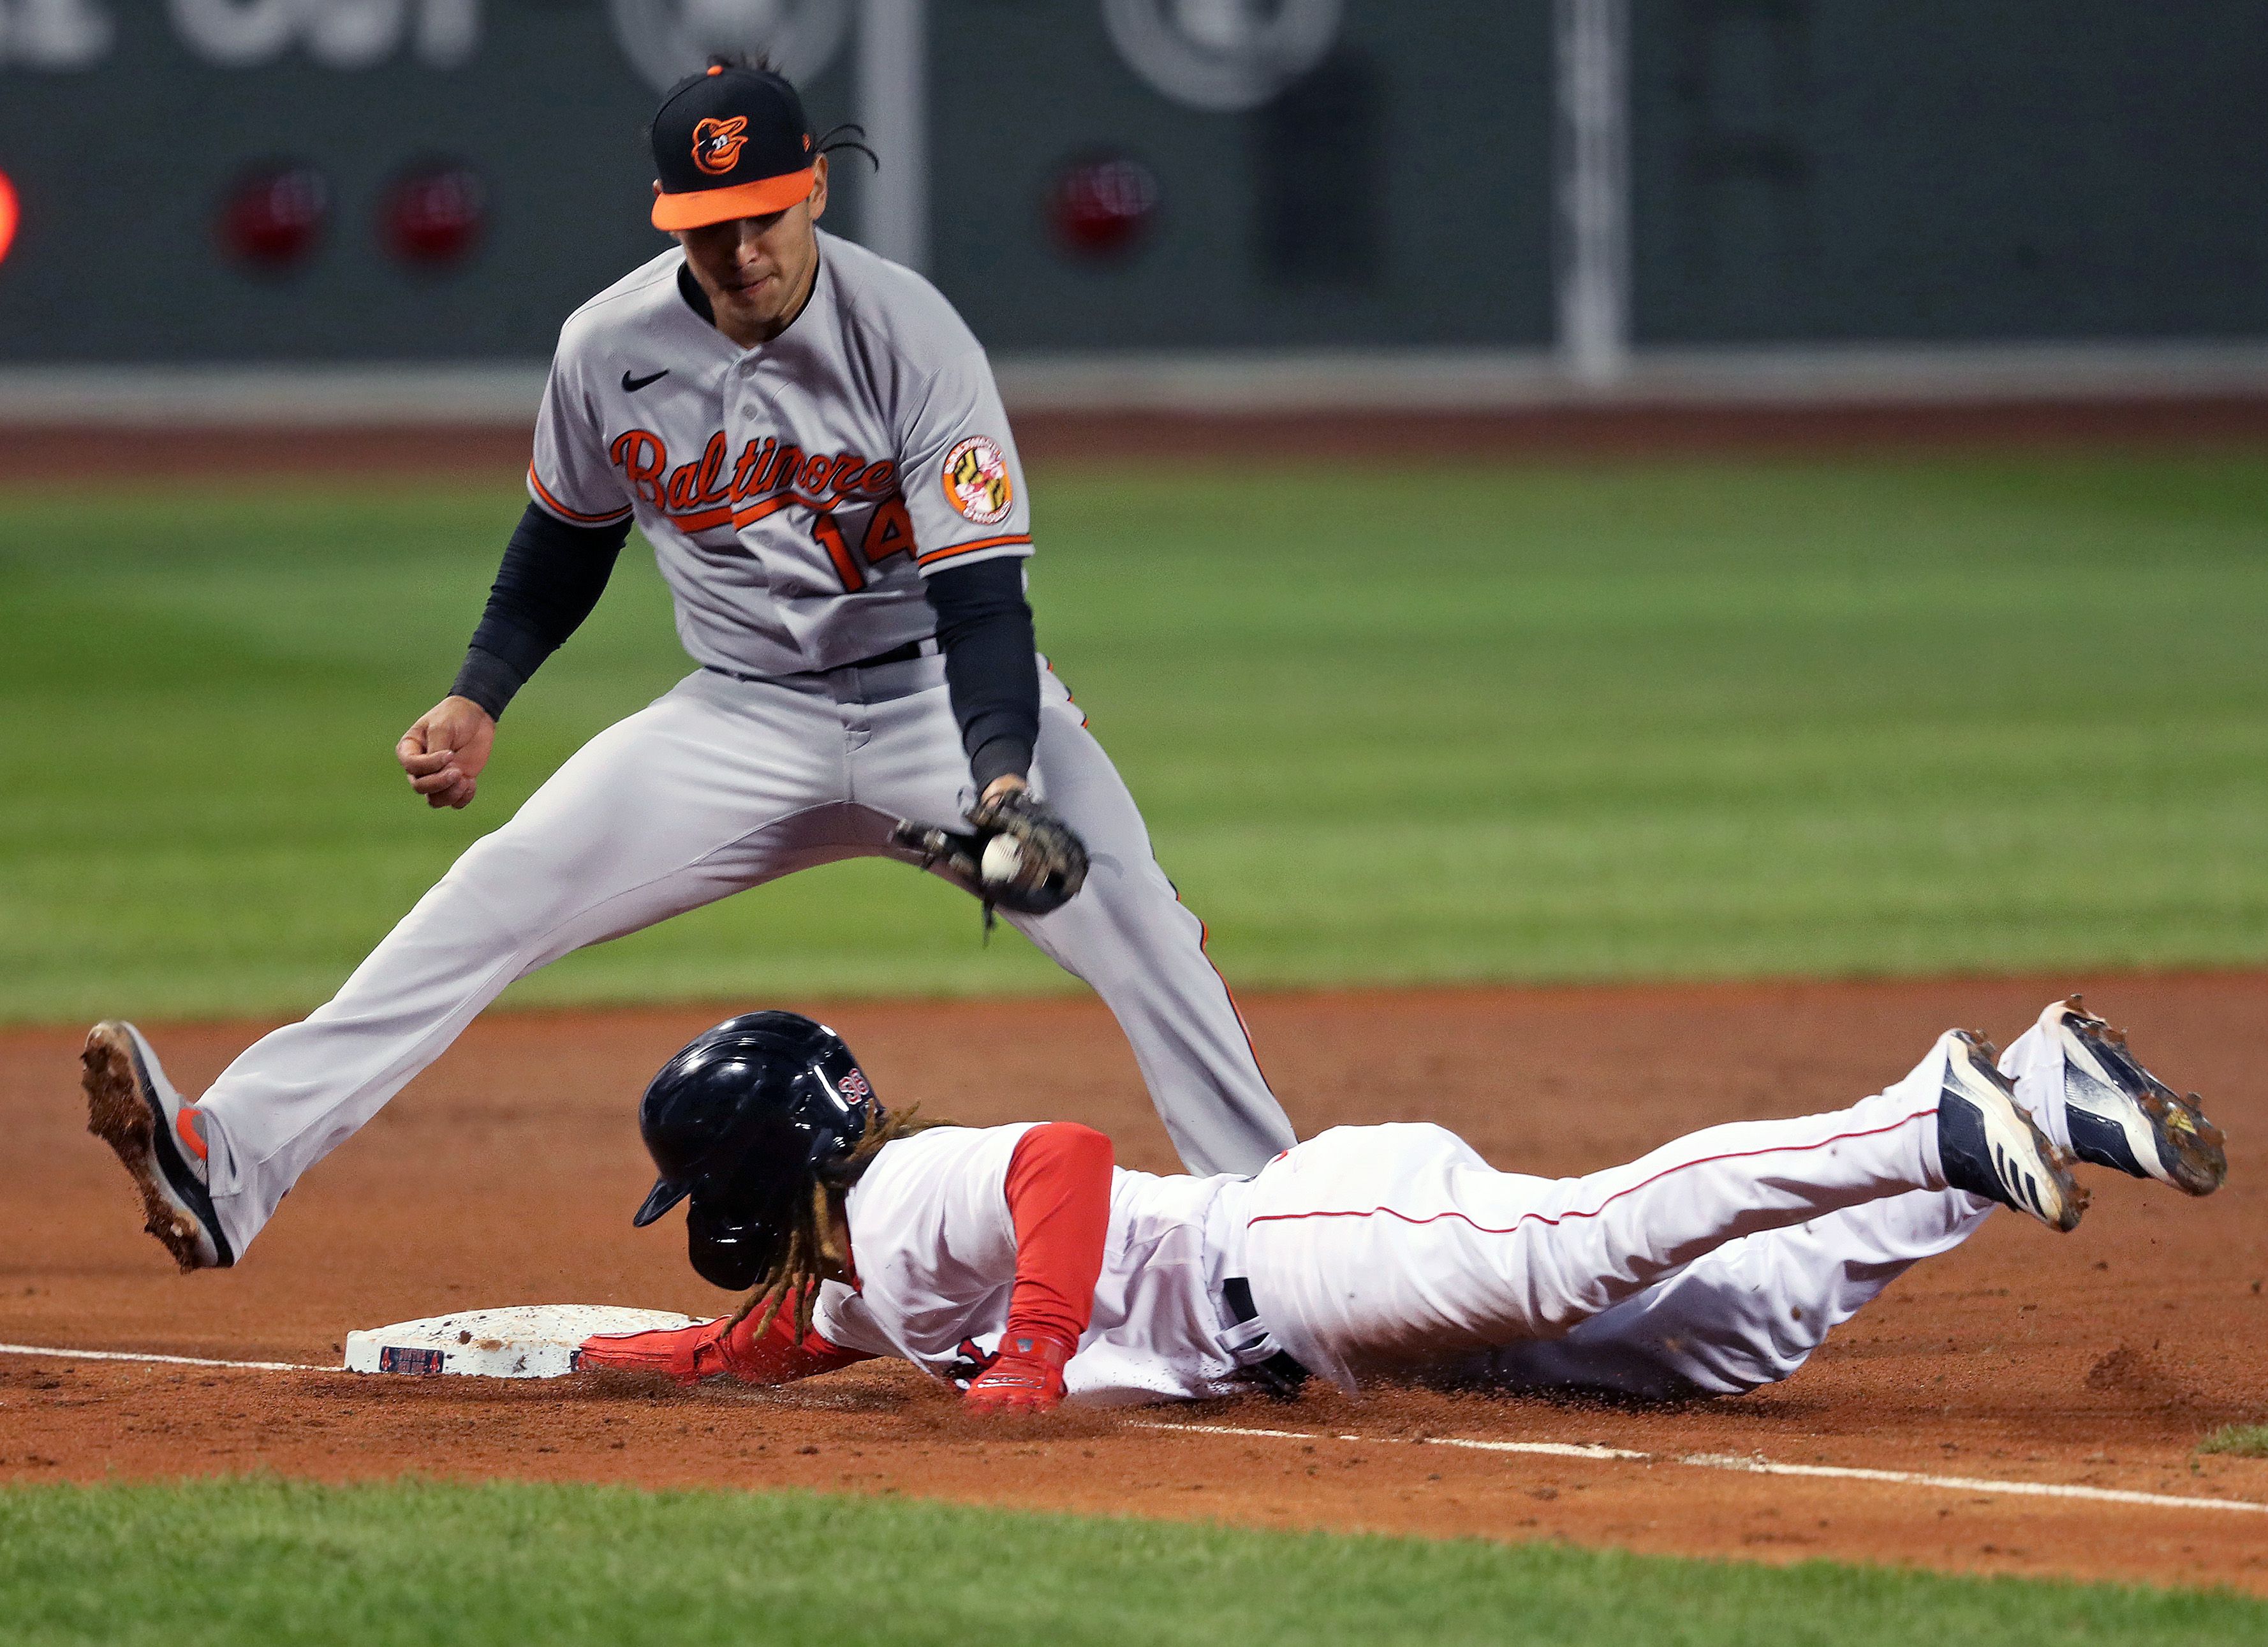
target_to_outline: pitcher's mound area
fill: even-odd
[[[0,1356],[0,1481],[165,1477],[261,1469],[331,1480],[414,1473],[739,1487],[793,1486],[1253,1523],[1569,1540],[1771,1559],[1821,1556],[2268,1590],[2268,1516],[2160,1500],[2268,1501],[2268,1461],[2194,1452],[2220,1426],[2268,1422],[2267,977],[2186,978],[1280,996],[1246,1003],[1261,1054],[1302,1133],[1344,1122],[1427,1119],[1452,1125],[1499,1165],[1555,1175],[1600,1167],[1703,1124],[1838,1106],[1893,1081],[1950,1024],[2011,1038],[2050,997],[2079,986],[2169,1082],[2200,1089],[2232,1139],[2230,1185],[2206,1202],[2090,1172],[2096,1200],[2081,1231],[2064,1239],[2006,1215],[1957,1253],[1909,1274],[1787,1385],[1734,1400],[1653,1411],[1410,1393],[975,1425],[942,1391],[902,1368],[861,1368],[780,1392],[655,1387],[585,1375],[529,1384]],[[731,1304],[686,1267],[677,1223],[636,1232],[628,1222],[650,1177],[634,1126],[636,1094],[665,1056],[728,1008],[491,1017],[298,1189],[239,1271],[180,1278],[152,1241],[107,1150],[81,1131],[75,1029],[0,1034],[0,1342],[338,1366],[349,1329],[543,1299],[714,1315]],[[850,1038],[886,1100],[975,1123],[1063,1116],[1109,1130],[1130,1166],[1174,1168],[1116,1027],[1089,1001],[966,1005],[782,1002],[821,1015]],[[197,1090],[262,1026],[145,1026],[179,1082]],[[1974,1486],[1747,1473],[1676,1462],[1697,1455],[1909,1473]],[[1603,1445],[1646,1459],[1418,1444],[1425,1437]],[[2073,1484],[2155,1496],[2141,1503],[2025,1496],[2007,1483]],[[1284,1434],[1196,1434],[1159,1422]]]

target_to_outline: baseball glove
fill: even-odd
[[[991,800],[980,801],[967,814],[973,833],[901,821],[892,832],[897,844],[918,854],[924,868],[940,866],[983,899],[988,919],[995,906],[1017,913],[1041,915],[1059,908],[1080,890],[1088,870],[1088,854],[1082,840],[1049,806],[1027,789],[1013,789]]]

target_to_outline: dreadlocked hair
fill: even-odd
[[[853,1187],[885,1146],[900,1139],[954,1122],[923,1119],[917,1105],[886,1116],[872,1112],[864,1134],[843,1162],[817,1173],[796,1205],[789,1242],[779,1261],[761,1278],[733,1315],[728,1331],[761,1310],[755,1333],[760,1336],[770,1328],[791,1293],[796,1296],[794,1327],[799,1339],[809,1333],[821,1282],[845,1270],[850,1257],[837,1243],[834,1202]]]

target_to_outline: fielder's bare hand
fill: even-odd
[[[497,724],[488,712],[468,698],[453,696],[446,698],[415,722],[400,739],[395,753],[415,791],[425,797],[430,807],[462,809],[475,797],[478,776],[490,757]]]

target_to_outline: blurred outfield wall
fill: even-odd
[[[663,243],[646,225],[642,124],[671,73],[718,45],[766,46],[801,77],[817,124],[863,119],[883,158],[879,179],[846,159],[829,225],[925,266],[998,355],[1092,358],[1160,351],[1414,351],[1413,358],[1569,361],[1611,376],[1623,354],[1718,346],[2173,345],[2170,359],[2268,337],[2268,24],[2259,5],[2216,0],[0,0],[0,168],[13,182],[20,221],[0,270],[0,368],[399,363],[518,369],[540,366],[566,313]]]

